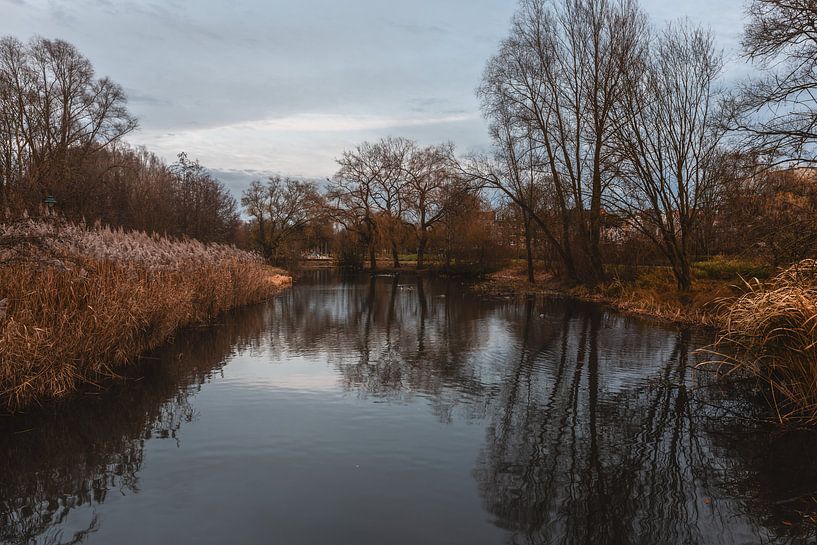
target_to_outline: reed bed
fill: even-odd
[[[761,379],[769,388],[769,396],[780,422],[791,421],[817,422],[817,261],[809,259],[793,265],[765,283],[755,280],[746,283],[746,292],[730,304],[724,320],[723,334],[712,350],[719,358],[718,365],[728,365],[731,371],[747,372]]]
[[[82,385],[116,375],[117,368],[137,360],[139,355],[167,341],[178,328],[207,321],[224,310],[268,299],[291,281],[289,277],[265,265],[257,255],[225,245],[206,244],[102,227],[87,228],[77,225],[25,220],[0,226],[0,407],[11,411],[66,396]]]

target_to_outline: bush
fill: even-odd
[[[343,230],[334,238],[334,247],[333,252],[336,258],[337,265],[340,267],[358,270],[362,269],[364,264],[366,248],[355,234],[347,230]]]

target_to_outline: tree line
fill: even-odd
[[[405,256],[419,269],[426,268],[431,260],[434,266],[462,272],[482,272],[499,266],[505,253],[501,232],[496,229],[496,211],[487,197],[473,187],[462,173],[451,143],[423,146],[407,138],[386,137],[373,142],[364,142],[346,151],[337,159],[338,171],[319,189],[315,183],[290,178],[272,177],[265,182],[255,181],[244,192],[241,202],[250,218],[251,239],[267,258],[277,261],[299,256],[306,248],[322,248],[333,255],[340,265],[355,267],[367,266],[371,271],[383,266],[401,268]],[[388,263],[379,263],[386,255]]]
[[[281,177],[255,181],[242,193],[243,219],[230,193],[197,162],[183,154],[170,166],[145,150],[131,148],[122,141],[137,125],[119,85],[95,75],[90,63],[69,43],[38,38],[24,44],[10,37],[0,41],[0,199],[5,208],[33,208],[53,194],[62,213],[74,219],[99,220],[113,225],[254,247],[271,261],[289,261],[309,253],[332,254],[340,264],[371,267],[433,266],[479,273],[498,268],[512,256],[524,258],[531,281],[537,262],[571,283],[599,284],[614,272],[646,265],[668,265],[682,293],[692,288],[696,260],[719,254],[746,257],[779,267],[817,252],[817,178],[815,171],[817,48],[813,23],[817,10],[809,0],[752,0],[741,47],[759,70],[753,79],[728,86],[722,77],[723,57],[710,32],[685,20],[654,26],[635,0],[520,0],[508,33],[487,65],[477,91],[493,144],[489,153],[462,155],[449,143],[426,146],[402,137],[387,137],[353,146],[338,157],[336,173],[324,183]]]
[[[121,87],[107,78],[97,78],[91,62],[72,45],[64,41],[39,38],[24,43],[12,37],[0,38],[0,207],[8,214],[24,211],[34,214],[50,196],[61,214],[75,221],[101,221],[107,224],[177,236],[187,236],[206,241],[234,241],[241,226],[238,205],[227,189],[200,164],[183,153],[170,165],[145,149],[128,146],[123,139],[137,127],[137,121],[127,109],[127,99]]]
[[[604,251],[605,235],[640,240],[668,262],[681,292],[691,289],[694,257],[724,251],[774,251],[775,239],[747,233],[742,248],[730,248],[727,240],[712,240],[705,231],[748,231],[781,212],[795,220],[814,212],[813,190],[801,185],[816,182],[811,172],[774,171],[772,166],[808,159],[813,141],[804,127],[815,121],[815,104],[802,85],[814,87],[815,41],[806,24],[793,25],[799,15],[816,12],[813,3],[781,0],[756,0],[752,5],[744,43],[747,55],[773,62],[789,62],[795,67],[781,76],[772,68],[766,78],[728,92],[720,80],[723,59],[710,32],[681,20],[656,29],[633,0],[522,0],[509,34],[487,66],[478,92],[494,143],[493,156],[474,158],[466,168],[472,178],[498,191],[519,210],[525,230],[530,223],[540,230],[565,277],[574,282],[597,283],[608,277],[604,261],[615,257]],[[814,251],[814,222],[807,226],[801,250]],[[781,116],[759,115],[761,110],[776,111],[786,102],[798,105]],[[783,237],[790,226],[784,221],[773,221],[767,226]],[[738,211],[748,206],[760,215],[760,224]]]

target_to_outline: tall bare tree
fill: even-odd
[[[458,182],[456,175],[452,167],[453,148],[452,144],[420,148],[413,143],[402,166],[404,179],[402,197],[407,220],[413,227],[417,243],[417,258],[416,267],[420,269],[424,268],[426,251],[428,246],[430,230],[441,221],[454,204],[449,198],[447,189]]]
[[[346,150],[337,161],[339,169],[330,182],[326,194],[328,205],[327,209],[333,220],[348,231],[356,234],[367,249],[371,271],[377,270],[377,239],[378,233],[376,193],[378,189],[378,182],[383,176],[382,154],[379,147],[367,141],[350,150]]]
[[[501,111],[511,124],[522,127],[511,132],[529,135],[535,144],[530,148],[543,156],[542,166],[552,178],[556,200],[561,208],[563,231],[561,246],[567,248],[568,233],[575,232],[586,261],[586,281],[593,284],[605,277],[600,248],[602,198],[610,179],[607,143],[615,128],[612,114],[626,87],[626,74],[639,50],[645,19],[633,0],[588,0],[523,0],[513,21],[511,34],[502,44],[499,52],[489,63],[480,92],[493,111]],[[578,272],[578,268],[569,264],[573,261],[572,249],[563,253],[566,269]]]
[[[639,63],[634,61],[629,88],[617,111],[619,129],[609,143],[617,174],[614,190],[607,193],[607,203],[626,215],[630,223],[652,240],[668,259],[680,290],[686,293],[692,286],[690,246],[703,202],[712,191],[717,178],[711,174],[723,134],[718,122],[717,107],[719,90],[715,82],[722,67],[721,55],[716,51],[711,34],[685,23],[666,26]]]
[[[399,253],[399,242],[405,227],[404,210],[407,201],[404,197],[404,192],[406,180],[404,167],[414,146],[413,142],[405,138],[386,137],[369,146],[370,158],[378,167],[375,171],[373,201],[375,206],[378,210],[378,220],[383,237],[390,247],[393,268],[400,268]]]
[[[469,178],[480,182],[482,186],[498,190],[520,210],[525,240],[528,265],[528,280],[533,283],[532,228],[531,223],[535,222],[541,230],[549,244],[560,257],[566,276],[572,281],[578,281],[570,240],[571,218],[563,188],[553,182],[529,125],[524,118],[520,120],[512,110],[512,105],[505,101],[507,81],[491,71],[501,70],[502,64],[498,61],[490,65],[480,91],[485,115],[490,121],[490,133],[494,142],[494,158],[473,158],[466,170]]]

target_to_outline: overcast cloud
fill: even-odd
[[[127,90],[131,111],[140,118],[140,130],[128,137],[131,144],[144,145],[169,161],[182,149],[216,172],[237,194],[252,179],[272,172],[317,179],[330,176],[335,168],[334,159],[345,148],[364,140],[392,134],[413,137],[426,144],[452,140],[463,151],[487,148],[487,134],[474,94],[485,63],[507,31],[516,2],[477,0],[299,0],[163,0],[141,2],[118,0],[0,0],[0,35],[58,37],[74,43],[92,61],[99,75],[109,76]],[[733,79],[746,71],[736,54],[742,25],[743,3],[739,0],[691,0],[675,2],[644,0],[642,4],[657,23],[683,16],[712,28],[728,58],[727,78]]]

